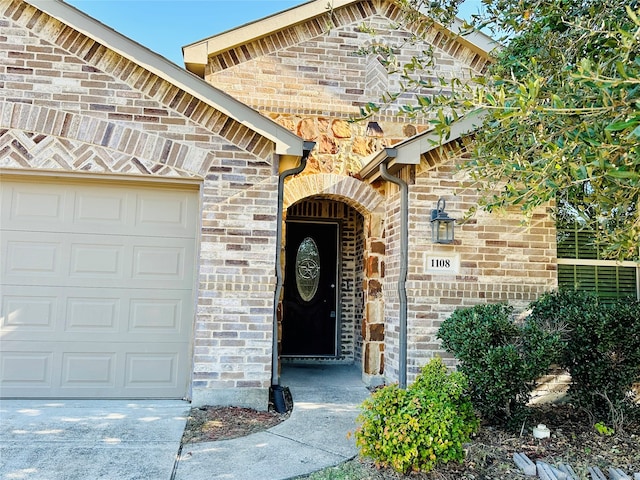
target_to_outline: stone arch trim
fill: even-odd
[[[66,112],[33,105],[3,102],[0,105],[0,137],[3,154],[2,167],[17,168],[58,169],[70,171],[95,171],[144,175],[202,178],[213,161],[213,153],[120,124],[72,112]]]
[[[294,177],[288,180],[285,184],[283,203],[284,209],[302,199],[313,196],[336,198],[340,199],[363,215],[367,215],[374,212],[382,212],[384,198],[369,185],[353,177],[333,174],[314,174]]]

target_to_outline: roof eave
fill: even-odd
[[[393,146],[375,153],[365,159],[366,163],[359,173],[361,178],[370,182],[377,180],[380,176],[380,164],[385,163],[390,174],[394,173],[406,166],[419,164],[421,156],[436,148],[456,140],[478,129],[488,112],[484,110],[475,110],[451,125],[450,136],[443,140],[438,133],[432,130],[416,135]]]
[[[156,53],[141,45],[75,8],[59,0],[25,0],[30,4],[47,14],[146,69],[161,78],[175,85],[221,112],[274,142],[276,154],[301,156],[303,152],[303,140],[268,118],[256,111]]]
[[[453,24],[448,28],[441,26],[441,28],[445,28],[453,33],[461,42],[465,44],[473,50],[486,56],[488,56],[494,51],[499,50],[503,47],[499,42],[481,31],[476,29],[469,31],[465,28],[465,22],[459,18],[455,18]]]
[[[208,56],[244,44],[249,41],[268,36],[273,33],[322,15],[329,13],[329,8],[326,1],[312,0],[303,4],[224,32],[187,45],[182,48],[186,68],[194,73],[203,72],[208,60]],[[333,10],[362,0],[333,0],[330,5]]]
[[[199,76],[203,77],[209,56],[266,36],[281,30],[328,13],[329,9],[324,1],[312,0],[306,3],[213,36],[201,40],[182,47],[184,61],[186,69]],[[456,17],[451,29],[438,24],[438,28],[450,31],[476,52],[487,55],[492,51],[500,46],[497,42],[487,35],[479,31],[465,33],[463,28],[464,22]],[[332,9],[340,8],[363,0],[334,0],[331,4]],[[426,13],[423,8],[420,13]]]

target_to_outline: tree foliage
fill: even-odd
[[[401,113],[412,116],[427,115],[436,130],[445,138],[453,121],[474,110],[483,109],[488,113],[474,140],[471,159],[465,167],[482,191],[481,207],[487,210],[518,205],[526,216],[539,206],[554,199],[559,219],[575,221],[597,231],[597,239],[612,257],[639,260],[640,234],[640,7],[637,1],[603,0],[482,0],[483,10],[462,27],[467,32],[482,28],[500,36],[503,46],[492,53],[493,62],[486,72],[474,79],[435,78],[433,50],[426,49],[423,56],[401,65],[389,57],[386,64],[401,77],[400,91],[387,93],[381,101],[369,103],[360,111],[365,117],[394,104]],[[425,31],[415,25],[422,17],[409,12],[419,12],[443,25],[451,25],[460,0],[397,0],[407,11],[406,23],[415,32]],[[415,101],[402,100],[408,92],[415,93]]]

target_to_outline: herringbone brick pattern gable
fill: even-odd
[[[75,171],[145,175],[155,175],[171,177],[179,177],[192,176],[191,172],[185,172],[169,166],[130,155],[77,141],[73,141],[36,133],[18,130],[0,129],[0,168],[12,168]]]
[[[8,38],[3,41],[8,50],[3,81],[4,92],[0,91],[0,96],[6,101],[33,105],[45,103],[60,110],[80,111],[88,116],[112,121],[112,125],[101,125],[107,138],[120,127],[115,124],[130,124],[134,129],[171,132],[171,139],[185,143],[203,140],[210,142],[207,136],[216,135],[235,146],[264,160],[271,161],[273,142],[174,84],[81,33],[20,0],[0,0],[0,10],[4,20],[0,19]],[[91,132],[94,128],[83,119],[83,125]],[[37,87],[22,87],[35,81]]]
[[[367,61],[365,81],[365,91],[367,96],[372,99],[380,98],[389,88],[389,76],[387,71],[378,58],[372,55]]]
[[[15,137],[15,152],[28,152],[29,156],[23,155],[19,162],[15,156],[1,160],[3,167],[40,168],[51,168],[69,170],[85,170],[139,174],[147,174],[177,176],[205,176],[213,158],[213,154],[205,150],[175,142],[152,133],[141,131],[131,127],[75,113],[57,111],[43,107],[5,102],[0,102],[0,127],[2,131]],[[32,132],[31,136],[19,132]]]

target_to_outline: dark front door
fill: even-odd
[[[283,307],[282,356],[336,356],[337,311],[336,307],[337,285],[338,225],[334,223],[312,223],[291,221],[287,223],[286,246],[286,262]]]

